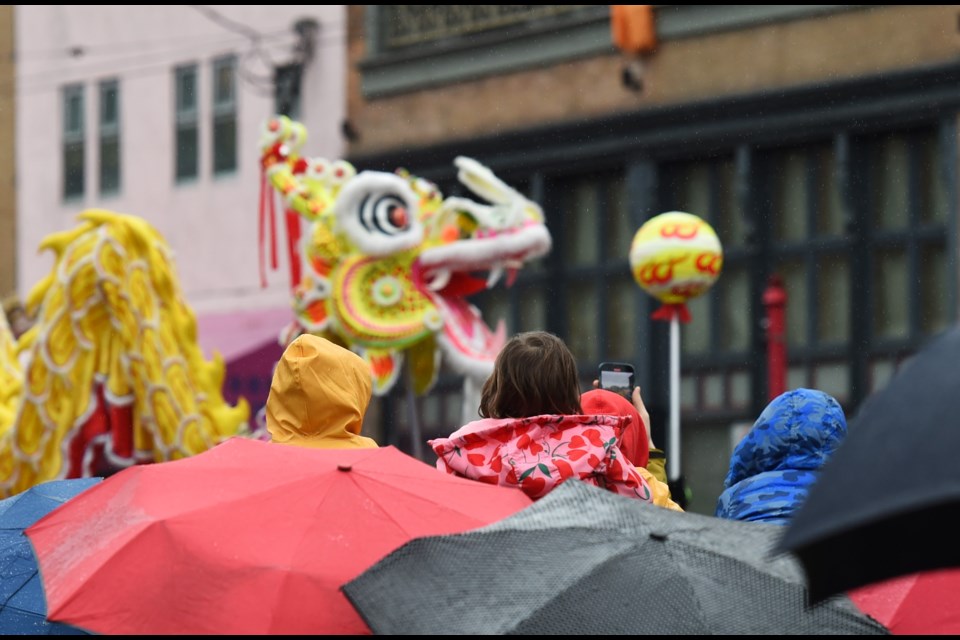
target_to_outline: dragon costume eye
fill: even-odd
[[[418,197],[404,178],[393,174],[369,171],[360,173],[345,182],[334,204],[338,232],[343,232],[362,252],[377,256],[382,256],[411,248],[420,243],[423,237],[423,229],[418,212]]]
[[[359,212],[361,224],[369,231],[377,231],[389,235],[395,235],[409,229],[410,219],[407,209],[407,203],[397,195],[391,194],[368,194],[361,203]]]

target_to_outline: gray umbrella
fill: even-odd
[[[462,534],[420,538],[405,544],[342,588],[371,629],[378,634],[748,634],[886,634],[886,628],[864,615],[843,595],[808,608],[803,575],[796,561],[784,555],[771,558],[768,554],[783,528],[672,511],[626,498],[581,482],[567,481],[533,505],[493,525]]]

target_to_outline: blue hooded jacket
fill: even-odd
[[[715,515],[722,518],[786,525],[805,500],[819,470],[841,443],[848,431],[843,409],[833,397],[820,391],[800,388],[781,394],[769,404],[733,452],[729,470],[724,482],[724,490],[719,497]]]

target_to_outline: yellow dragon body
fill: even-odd
[[[250,407],[242,400],[235,406],[227,405],[220,392],[226,368],[219,357],[206,361],[197,342],[196,319],[181,293],[170,250],[161,235],[141,218],[99,210],[89,210],[80,214],[76,229],[49,235],[40,246],[56,253],[54,270],[29,293],[26,306],[37,321],[15,344],[5,322],[0,327],[0,496],[12,495],[47,480],[102,475],[133,464],[165,461],[199,453],[234,435],[247,433]]]

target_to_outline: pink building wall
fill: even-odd
[[[206,314],[219,318],[230,312],[276,312],[289,306],[288,272],[283,250],[279,270],[270,274],[268,288],[261,289],[258,266],[259,127],[274,110],[274,95],[237,77],[238,156],[236,173],[214,178],[212,168],[212,60],[233,52],[246,73],[269,77],[269,69],[256,55],[245,27],[264,35],[262,50],[279,65],[292,59],[296,37],[292,24],[303,17],[319,22],[315,55],[304,71],[300,117],[310,132],[305,151],[311,155],[339,158],[344,148],[340,127],[345,114],[345,58],[346,13],[344,5],[209,5],[227,21],[216,21],[187,5],[17,5],[15,14],[17,58],[17,122],[18,292],[22,296],[52,268],[52,255],[37,255],[36,248],[47,233],[72,227],[77,213],[92,207],[139,215],[157,227],[175,250],[177,270],[189,301],[201,319],[201,338],[206,349],[232,350],[239,347],[223,343],[229,338],[202,329],[223,324],[203,321]],[[174,67],[197,62],[199,95],[199,179],[180,185],[174,180],[175,150]],[[63,86],[81,81],[85,87],[86,178],[83,198],[64,201],[62,172]],[[114,77],[120,82],[121,187],[117,195],[102,197],[98,194],[98,82]]]

